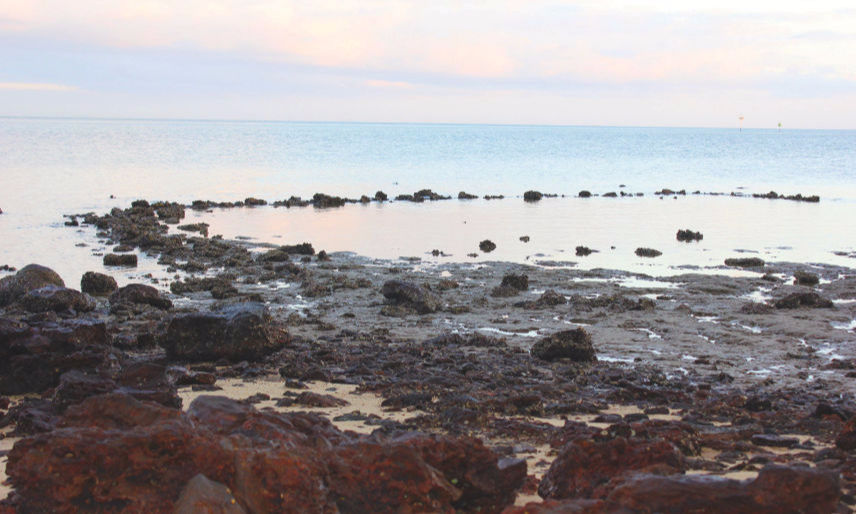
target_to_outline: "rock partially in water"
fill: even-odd
[[[676,238],[677,240],[683,242],[690,242],[699,241],[703,239],[703,234],[700,232],[695,232],[689,229],[680,229],[677,231]]]
[[[435,312],[441,307],[441,303],[438,297],[429,291],[413,283],[396,280],[391,280],[384,283],[381,291],[383,295],[391,304],[401,306],[412,309],[421,314],[425,314]]]
[[[88,295],[79,291],[63,287],[52,285],[29,291],[19,299],[20,306],[30,312],[36,313],[49,312],[91,312],[95,307],[95,301]]]
[[[481,241],[479,244],[479,248],[482,252],[487,253],[489,253],[496,249],[496,244],[491,241],[486,239],[486,240]]]
[[[115,266],[136,267],[138,263],[138,259],[136,254],[111,254],[113,253],[104,255],[103,260],[103,264],[106,266]]]
[[[469,194],[464,191],[460,191],[458,194],[457,198],[461,200],[465,200],[476,199],[478,198],[478,195]]]
[[[542,193],[538,191],[531,190],[525,192],[523,196],[525,202],[536,202],[542,199],[543,195]]]
[[[98,296],[106,296],[112,293],[118,289],[117,281],[111,276],[93,271],[89,271],[84,273],[81,279],[81,291],[88,294]]]
[[[758,267],[762,267],[765,265],[765,261],[759,258],[755,257],[751,257],[747,258],[729,258],[724,261],[725,265],[728,266],[746,268]]]
[[[215,361],[219,359],[226,359],[232,361],[255,360],[277,349],[287,342],[287,334],[274,324],[266,306],[260,303],[247,302],[226,306],[218,310],[206,312],[196,312],[177,315],[169,323],[165,334],[158,343],[164,348],[171,359],[194,361]]]
[[[589,198],[593,195],[592,194],[590,191],[586,190],[581,190],[580,192],[579,190],[578,197],[581,198]]]
[[[594,252],[595,250],[590,249],[589,247],[583,246],[577,246],[575,249],[575,255],[578,256],[587,256]]]
[[[653,258],[663,255],[661,251],[655,249],[643,247],[640,247],[635,250],[635,254],[640,257]]]
[[[810,286],[814,286],[819,284],[819,278],[817,274],[801,271],[794,271],[794,284],[799,285]]]
[[[555,333],[536,342],[531,349],[532,356],[547,361],[553,361],[561,359],[569,359],[576,362],[596,362],[597,358],[590,336],[582,327]]]
[[[0,280],[0,307],[8,305],[21,297],[28,292],[48,286],[53,286],[64,287],[65,285],[61,277],[55,272],[49,268],[38,264],[30,264],[19,270],[15,275],[4,277]]]

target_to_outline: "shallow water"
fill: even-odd
[[[453,254],[445,260],[468,260],[482,239],[489,238],[499,245],[495,252],[477,259],[577,262],[576,266],[627,269],[655,274],[672,273],[673,265],[715,266],[737,249],[758,250],[764,259],[851,265],[854,260],[829,254],[833,251],[854,252],[856,229],[845,222],[856,215],[856,131],[784,131],[701,129],[455,125],[22,119],[0,118],[0,210],[0,263],[20,267],[34,261],[53,267],[73,286],[85,270],[103,270],[98,254],[110,250],[99,244],[92,231],[62,227],[63,214],[126,208],[134,198],[188,202],[198,198],[232,202],[252,195],[270,201],[320,192],[358,197],[382,189],[392,197],[426,187],[455,197],[461,189],[478,195],[503,193],[511,198],[501,201],[451,201],[421,204],[351,205],[338,209],[238,209],[188,217],[212,223],[212,234],[251,236],[269,243],[311,241],[318,249],[354,251],[372,257],[426,256],[434,248]],[[664,187],[692,190],[820,194],[821,204],[715,197],[654,198],[651,193]],[[144,260],[137,270],[112,270],[122,283],[162,272],[152,260]],[[644,198],[570,198],[584,188],[598,194],[610,191],[645,192]],[[706,237],[700,244],[678,244],[673,237],[678,227],[702,231]],[[519,196],[528,189],[567,194],[568,198],[547,199],[526,205]],[[632,255],[637,246],[650,246],[665,252],[661,258],[646,261]],[[586,245],[601,251],[583,259],[573,256],[575,245]],[[528,245],[517,240],[523,234],[532,238]]]

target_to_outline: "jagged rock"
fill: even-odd
[[[221,483],[210,480],[202,474],[197,474],[184,487],[174,507],[173,514],[245,514],[245,510],[237,501],[228,487]]]
[[[590,335],[582,328],[558,332],[540,340],[533,345],[531,352],[533,356],[546,361],[554,361],[560,359],[568,359],[578,362],[595,362],[597,358],[592,344]]]
[[[89,271],[84,274],[81,279],[81,291],[90,295],[103,296],[107,296],[119,288],[116,281],[112,276],[96,272]]]
[[[218,310],[209,312],[197,312],[177,315],[169,322],[166,332],[159,343],[166,351],[169,358],[194,361],[217,360],[223,358],[233,361],[254,360],[281,347],[287,340],[287,335],[280,329],[274,326],[268,308],[260,303],[247,302],[226,306]]]
[[[419,314],[425,314],[437,311],[441,306],[440,300],[432,293],[413,283],[395,280],[385,282],[381,291],[385,298],[394,305],[402,306],[416,310]]]
[[[578,256],[587,256],[594,252],[595,251],[585,246],[577,246],[575,249],[575,255]]]
[[[28,292],[37,289],[47,286],[53,286],[64,287],[65,285],[61,277],[51,269],[41,265],[35,264],[30,264],[19,270],[15,275],[4,277],[0,280],[0,307],[5,306],[13,302]]]
[[[458,194],[457,198],[460,199],[464,200],[477,199],[479,195],[475,195],[469,194],[461,190]]]
[[[507,286],[515,289],[519,291],[524,291],[528,290],[529,284],[529,280],[527,275],[523,274],[505,274],[502,279],[501,286]]]

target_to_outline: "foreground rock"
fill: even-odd
[[[264,304],[248,302],[230,305],[214,311],[183,314],[175,316],[169,323],[165,334],[160,342],[170,358],[191,361],[215,361],[221,359],[226,359],[231,361],[254,360],[277,349],[287,342],[287,332],[273,324],[269,311]]]
[[[19,510],[30,512],[124,511],[137,512],[171,512],[199,501],[219,503],[233,497],[237,505],[249,512],[452,512],[498,512],[511,503],[526,474],[526,464],[518,460],[501,460],[478,440],[407,433],[392,437],[357,437],[337,431],[326,419],[307,413],[278,414],[260,411],[223,397],[199,397],[186,413],[116,394],[94,397],[71,409],[62,422],[64,428],[19,441],[10,453],[7,471],[20,499]]]
[[[30,264],[21,269],[14,275],[5,277],[0,280],[0,307],[8,305],[21,297],[28,292],[47,286],[53,286],[64,287],[65,285],[61,277],[55,272],[49,268],[36,264]]]
[[[562,331],[540,340],[533,345],[531,352],[533,356],[546,361],[554,361],[560,359],[569,359],[576,362],[594,362],[598,360],[589,335],[582,327],[572,330]]]
[[[109,296],[109,300],[112,313],[124,311],[140,312],[147,307],[150,307],[161,310],[167,310],[172,307],[172,303],[169,299],[162,297],[159,291],[154,287],[143,284],[130,284],[117,290]]]
[[[412,309],[421,314],[426,314],[434,312],[440,309],[441,304],[439,298],[432,293],[414,283],[395,280],[391,280],[384,283],[381,291],[383,295],[391,304],[407,308]]]

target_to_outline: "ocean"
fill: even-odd
[[[54,268],[73,286],[85,270],[103,270],[99,255],[110,250],[90,228],[65,228],[62,215],[130,206],[132,199],[191,201],[196,199],[233,201],[252,196],[272,202],[295,195],[307,198],[318,192],[358,198],[382,190],[392,197],[426,188],[455,198],[460,190],[477,195],[505,195],[505,199],[352,205],[331,209],[258,207],[188,213],[187,222],[207,221],[212,233],[278,244],[308,241],[328,251],[351,251],[374,258],[420,257],[426,262],[501,260],[630,270],[658,276],[693,271],[721,273],[724,257],[753,254],[771,261],[813,262],[853,266],[856,237],[856,131],[482,125],[0,118],[0,264],[20,267],[34,261]],[[821,196],[819,204],[732,196],[771,192]],[[138,269],[120,273],[122,282],[165,273],[153,260],[143,258]],[[679,227],[702,231],[704,240],[691,244],[674,241]],[[527,189],[560,195],[531,204],[521,199]],[[641,245],[663,251],[657,259],[638,258],[633,251]],[[479,253],[478,243],[485,238],[494,241],[498,248],[490,254]],[[687,191],[687,195],[659,197],[653,193],[664,188]],[[573,255],[579,244],[599,251],[587,257]],[[644,195],[622,198],[597,196],[608,192]],[[576,198],[579,190],[590,190],[596,197]],[[447,255],[431,256],[435,248]]]

